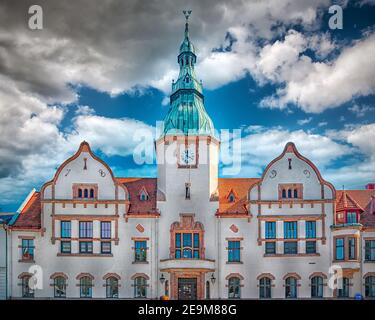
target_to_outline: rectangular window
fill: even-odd
[[[231,262],[240,262],[240,241],[228,241],[228,261]]]
[[[357,213],[355,212],[347,212],[347,219],[346,223],[351,224],[353,224],[357,223]]]
[[[306,241],[306,254],[315,254],[316,252],[316,241]]]
[[[365,260],[368,261],[375,261],[375,240],[366,240],[365,243]]]
[[[355,260],[357,258],[356,251],[356,239],[351,237],[351,238],[348,239],[348,245],[349,253],[348,251],[349,256],[349,260]]]
[[[192,245],[192,234],[190,233],[184,233],[183,236],[183,247],[191,247]]]
[[[176,259],[180,259],[181,257],[181,233],[176,233],[175,236],[175,249],[176,247],[175,253],[175,257]]]
[[[338,260],[344,260],[345,256],[344,251],[345,253],[344,246],[344,238],[336,238],[335,245],[336,251],[336,255],[335,259]]]
[[[83,241],[79,242],[79,251],[80,253],[89,254],[93,253],[93,243],[90,241]]]
[[[71,253],[71,242],[69,241],[61,241],[61,253]]]
[[[61,238],[71,238],[71,221],[61,221]]]
[[[111,242],[109,241],[102,241],[101,244],[101,253],[104,254],[111,254]]]
[[[287,239],[297,239],[297,221],[285,221],[284,224],[284,238]]]
[[[182,258],[191,259],[191,258],[198,259],[200,258],[199,250],[200,246],[199,233],[176,233],[175,236],[175,258],[178,259]]]
[[[316,238],[316,221],[306,221],[306,238],[310,239],[315,238]]]
[[[268,254],[276,254],[276,242],[266,242],[265,245],[265,253]]]
[[[266,239],[275,239],[276,237],[276,222],[266,222],[265,225],[265,235]]]
[[[79,237],[82,238],[92,238],[93,236],[93,222],[91,221],[83,221],[79,222]]]
[[[286,241],[288,242],[284,242],[284,254],[297,254],[298,252],[298,245],[296,241]]]
[[[34,260],[34,240],[32,239],[22,239],[22,260]]]
[[[194,233],[193,236],[194,241],[193,246],[193,256],[195,259],[199,259],[199,235],[198,233]]]
[[[146,262],[147,260],[147,241],[143,240],[139,241],[135,241],[135,262]]]
[[[101,224],[101,238],[104,239],[111,239],[111,222],[109,221],[102,221]]]

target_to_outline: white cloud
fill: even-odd
[[[323,170],[337,160],[351,152],[351,147],[342,143],[339,143],[328,137],[323,135],[308,133],[302,130],[293,131],[289,131],[285,129],[277,128],[265,128],[265,130],[255,132],[244,136],[241,141],[242,167],[239,176],[246,176],[257,177],[262,174],[263,169],[270,161],[281,153],[287,142],[291,141],[295,143],[299,152],[312,160],[321,170]]]
[[[308,117],[310,118],[301,119],[297,121],[297,125],[298,124],[302,126],[311,122],[312,121],[312,117]]]
[[[241,170],[237,176],[248,177],[259,177],[267,164],[281,153],[286,143],[290,141],[294,142],[300,153],[314,162],[318,167],[324,178],[328,181],[332,182],[338,188],[344,185],[348,188],[358,188],[363,189],[368,182],[375,181],[375,124],[364,125],[348,126],[342,130],[332,131],[327,131],[326,135],[320,134],[313,134],[302,130],[290,131],[280,128],[268,128],[259,126],[256,131],[251,132],[243,137],[241,144],[242,156],[242,163]],[[221,172],[226,167],[231,167],[232,164],[222,165],[221,164]],[[228,148],[224,144],[221,148]]]
[[[365,96],[375,92],[375,51],[375,33],[342,50],[337,59],[332,62],[314,62],[308,57],[302,54],[308,41],[299,33],[291,32],[285,38],[284,42],[278,42],[262,49],[260,62],[265,61],[264,65],[258,63],[260,73],[269,80],[283,85],[274,96],[265,98],[262,102],[262,106],[273,108],[284,108],[291,104],[295,104],[306,112],[319,113],[327,109],[336,107],[358,96]],[[262,59],[262,54],[268,56],[268,60]],[[277,58],[277,54],[281,54],[280,63]]]
[[[364,117],[367,113],[375,110],[375,108],[368,105],[362,104],[364,105],[355,104],[354,105],[348,108],[348,110],[355,114],[357,118]]]
[[[95,114],[95,110],[89,106],[85,105],[78,105],[76,111],[75,109],[75,114],[78,115],[93,115]]]

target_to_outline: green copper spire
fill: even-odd
[[[194,68],[196,61],[195,49],[189,37],[189,25],[188,21],[191,11],[183,11],[186,19],[184,39],[180,47],[178,58],[178,62],[180,66],[180,70],[178,79],[172,83],[172,92],[170,98],[170,108],[164,120],[164,130],[163,135],[171,134],[176,135],[180,134],[187,135],[207,135],[214,136],[214,129],[213,124],[204,107],[204,99],[202,86],[201,82],[197,80]]]

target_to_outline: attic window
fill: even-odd
[[[231,202],[235,202],[235,197],[233,193],[230,193],[228,197],[228,201]]]
[[[98,190],[98,188],[96,184],[73,184],[73,198],[76,199],[93,199],[97,198]]]
[[[145,201],[149,200],[149,197],[147,193],[143,190],[142,190],[140,194],[140,199],[141,201]]]

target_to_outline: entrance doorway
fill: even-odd
[[[196,300],[197,298],[197,278],[178,278],[178,299],[181,300]]]

